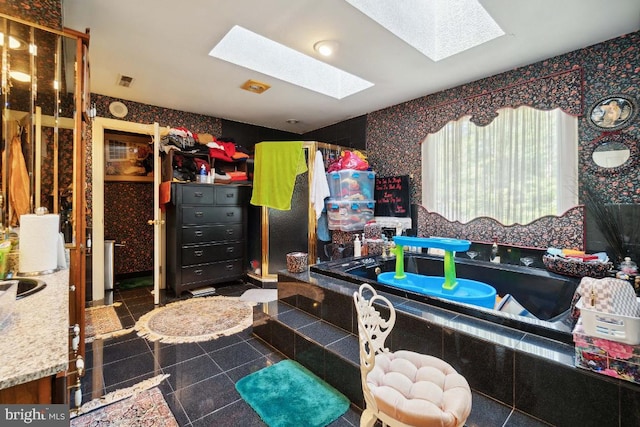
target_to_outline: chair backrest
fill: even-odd
[[[372,408],[376,407],[375,401],[369,390],[367,383],[367,376],[374,367],[376,354],[390,351],[385,345],[386,339],[391,332],[395,324],[396,315],[394,307],[386,297],[379,295],[373,287],[366,283],[361,285],[359,289],[353,296],[357,314],[358,327],[361,376],[364,397],[368,405]],[[383,318],[382,314],[374,306],[375,303],[386,306],[389,312],[388,318]],[[365,294],[370,294],[370,299],[366,298]]]

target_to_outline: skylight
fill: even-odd
[[[496,38],[505,34],[504,32],[477,0],[407,0],[387,1],[365,0],[345,0],[350,4],[410,45],[434,61],[438,61]]]
[[[311,57],[236,25],[221,40],[209,53],[209,55],[226,61],[270,76],[337,99],[341,99],[371,87],[372,83]]]

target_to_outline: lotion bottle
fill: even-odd
[[[362,243],[359,238],[359,234],[356,234],[356,236],[354,242],[354,257],[358,257],[362,256]]]

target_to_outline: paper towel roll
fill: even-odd
[[[57,269],[58,261],[59,215],[55,214],[38,215],[32,214],[28,214],[20,216],[19,245],[19,273],[28,274],[48,273]]]

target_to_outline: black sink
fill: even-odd
[[[45,288],[47,284],[43,281],[38,279],[31,278],[17,277],[9,280],[18,280],[18,286],[16,296],[16,300],[26,297],[35,293]]]

